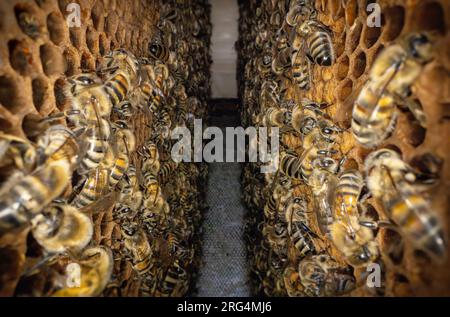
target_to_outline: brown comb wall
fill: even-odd
[[[124,48],[138,57],[148,57],[148,44],[155,32],[162,3],[155,0],[141,1],[101,0],[13,0],[0,3],[0,109],[0,130],[6,133],[25,137],[23,125],[29,115],[43,118],[54,112],[66,109],[67,102],[62,90],[67,78],[84,70],[95,70],[102,60],[102,56],[115,49]],[[45,296],[51,294],[54,280],[64,267],[64,257],[58,258],[42,268],[30,277],[23,277],[24,271],[43,257],[42,251],[26,229],[18,233],[0,238],[0,296]],[[112,279],[104,292],[104,296],[140,296],[140,282],[129,261],[120,256],[123,249],[119,225],[113,220],[112,211],[115,201],[110,201],[109,206],[93,216],[95,228],[92,245],[104,245],[112,249],[115,261]],[[187,243],[189,248],[195,251],[194,259],[185,265],[189,279],[193,280],[199,264],[198,256],[199,244],[197,233],[203,207],[203,194],[197,183],[204,181],[207,172],[204,166],[191,163],[178,167],[190,171],[187,178],[172,177],[162,188],[166,199],[180,190],[190,189],[193,209],[185,213],[176,212],[171,216],[189,223],[190,237]],[[207,58],[210,40],[194,39],[190,32],[181,32],[182,25],[177,25],[178,39],[184,39],[188,44],[193,43],[185,54],[193,54],[193,50],[203,55],[205,63],[189,64],[190,74],[201,73],[204,79],[197,87],[187,87],[188,96],[197,96],[201,104],[195,116],[199,118],[204,116],[209,92],[209,63]],[[149,137],[149,130],[152,120],[151,115],[141,115],[133,120],[138,149]],[[203,2],[187,1],[180,7],[181,21],[187,24],[192,22],[192,15],[187,13],[190,7],[198,9],[205,18],[209,16],[208,8]],[[66,22],[68,3],[78,3],[81,8],[81,28],[69,28]],[[160,255],[159,270],[164,272],[175,259]],[[200,21],[203,34],[208,34],[209,22],[204,19]],[[153,244],[166,243],[162,236],[155,237],[148,235]],[[133,152],[132,157],[138,169],[140,165],[138,156]],[[187,63],[185,56],[178,56],[178,63]],[[162,235],[166,235],[175,228],[169,227]],[[172,0],[171,6],[181,5]],[[184,30],[189,30],[189,25],[184,25]]]
[[[449,134],[450,124],[448,120],[450,95],[450,57],[448,48],[450,43],[450,3],[446,1],[406,1],[384,0],[376,1],[381,6],[382,28],[371,28],[367,26],[367,4],[375,1],[352,0],[347,1],[317,0],[315,6],[319,13],[318,20],[333,30],[333,42],[337,57],[336,63],[329,67],[312,66],[312,88],[305,93],[285,78],[279,79],[287,89],[284,99],[298,102],[303,98],[331,104],[327,111],[338,125],[346,130],[339,146],[342,152],[347,154],[348,160],[355,164],[362,173],[364,160],[370,151],[358,145],[349,130],[353,103],[361,88],[368,78],[368,73],[378,53],[399,37],[414,31],[437,31],[439,35],[435,47],[435,59],[427,65],[413,87],[413,92],[422,105],[428,119],[428,128],[424,129],[419,126],[408,111],[400,111],[397,126],[393,134],[378,147],[393,146],[401,152],[404,160],[412,165],[422,154],[431,153],[443,160],[439,184],[425,194],[432,200],[432,207],[441,218],[447,238],[450,224],[449,203],[450,163],[448,159],[450,152]],[[430,295],[450,295],[450,271],[447,264],[437,265],[405,243],[401,255],[391,253],[401,242],[401,237],[392,230],[382,228],[378,230],[376,238],[381,250],[380,262],[384,263],[384,289],[370,290],[363,285],[358,287],[351,295],[411,296]],[[288,263],[272,265],[276,258],[260,230],[269,225],[262,216],[267,183],[261,178],[254,176],[260,170],[249,165],[245,169],[243,179],[247,189],[244,193],[249,207],[249,254],[252,267],[255,293],[270,295],[287,295],[282,272],[287,266],[298,267],[299,260],[288,240]],[[253,125],[250,114],[257,114],[261,111],[258,102],[263,75],[254,67],[244,67],[262,55],[253,45],[260,35],[267,31],[267,41],[277,40],[269,23],[269,18],[279,7],[288,6],[290,1],[269,1],[271,0],[241,2],[240,39],[238,46],[240,57],[240,95],[244,103],[242,109],[244,124]],[[293,134],[283,135],[284,144],[291,149],[298,149],[302,142]],[[293,192],[313,202],[312,194],[306,186],[299,184]],[[372,198],[369,202],[376,212],[377,219],[388,219],[381,205]],[[339,253],[325,237],[321,236],[326,248],[337,260],[342,261]],[[354,269],[357,279],[363,271]],[[295,282],[296,278],[294,273],[291,277]],[[286,12],[281,14],[282,20]]]

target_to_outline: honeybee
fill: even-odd
[[[161,283],[157,294],[163,297],[178,297],[183,296],[187,293],[189,286],[189,276],[185,269],[181,266],[179,261],[175,260],[169,267],[162,282]]]
[[[156,63],[153,67],[149,69],[149,78],[153,84],[152,85],[151,95],[149,99],[148,108],[151,113],[156,114],[161,106],[162,103],[166,96],[164,92],[165,88],[165,83],[169,77],[169,71],[166,65],[161,63]]]
[[[94,203],[104,195],[108,189],[109,179],[109,170],[105,168],[97,168],[93,171],[92,171],[85,181],[81,191],[74,198],[71,203],[77,208],[83,208],[88,206]]]
[[[160,169],[158,173],[158,178],[161,183],[164,184],[168,182],[170,177],[174,171],[175,171],[179,164],[174,161],[169,159],[168,161],[163,162]]]
[[[112,105],[109,97],[101,83],[97,77],[91,74],[83,74],[69,78],[69,84],[66,88],[67,95],[70,96],[72,109],[67,114],[68,119],[75,127],[74,133],[77,135],[82,135],[82,139],[85,144],[85,153],[81,162],[77,170],[80,175],[84,175],[98,166],[104,156],[109,145],[108,143],[111,133],[111,127],[108,120],[111,113]]]
[[[53,200],[62,194],[70,182],[72,176],[70,163],[65,160],[55,160],[39,167],[30,174],[25,176],[19,172],[12,175],[2,186],[0,190],[0,234],[19,227],[27,223]]]
[[[80,279],[80,286],[62,288],[51,295],[57,297],[75,297],[98,296],[100,295],[110,280],[114,263],[112,253],[110,249],[103,246],[98,246],[96,247],[91,247],[83,251],[81,258],[75,262],[81,266]]]
[[[51,127],[47,128],[43,134],[39,135],[37,142],[37,146],[40,156],[44,156],[40,160],[50,161],[65,160],[70,164],[72,170],[74,169],[78,159],[79,145],[77,138],[71,130],[64,126],[60,125],[52,125]]]
[[[280,109],[275,107],[271,107],[267,109],[264,119],[265,126],[275,126],[281,128],[290,123],[290,115],[291,113],[285,109]]]
[[[113,189],[122,178],[126,172],[128,168],[129,163],[129,159],[127,153],[120,153],[122,152],[114,153],[114,149],[110,148],[109,149],[99,167],[99,169],[108,171],[108,182],[109,188]]]
[[[135,223],[126,222],[122,224],[121,232],[124,237],[124,243],[125,247],[132,255],[133,267],[136,272],[140,275],[147,273],[151,268],[152,261],[152,257],[153,253],[149,242],[147,237],[145,233],[142,229],[139,229]]]
[[[122,120],[126,120],[132,117],[134,113],[134,107],[131,101],[127,100],[125,100],[120,103],[114,106],[113,109],[114,112],[117,113]]]
[[[316,207],[316,213],[317,221],[320,230],[322,234],[328,236],[329,234],[329,226],[333,221],[333,212],[332,208],[333,204],[333,194],[337,186],[338,181],[337,176],[330,172],[330,171],[318,168],[315,168],[311,176],[309,181],[309,185],[313,193],[315,199]]]
[[[311,230],[309,225],[309,221],[307,217],[307,204],[305,200],[299,197],[294,197],[287,206],[285,210],[285,218],[287,225],[287,231],[291,241],[293,245],[298,251],[301,258],[305,257],[307,254],[316,252],[316,246],[313,240],[319,237]]]
[[[318,128],[318,122],[322,119],[330,120],[327,114],[321,110],[329,106],[325,103],[318,103],[305,98],[301,102],[301,103],[294,106],[292,110],[292,117],[291,124],[294,129],[295,130],[300,133],[303,137],[310,134],[315,128]]]
[[[158,148],[154,143],[150,141],[145,144],[138,150],[138,154],[139,154],[143,157],[142,170],[143,172],[150,171],[153,175],[157,175],[160,169],[159,153]]]
[[[373,197],[381,201],[390,219],[398,226],[398,230],[415,248],[423,251],[435,261],[439,263],[443,262],[447,256],[447,242],[444,237],[442,226],[442,222],[431,208],[430,203],[421,193],[417,176],[409,165],[403,161],[398,153],[392,150],[384,148],[373,152],[365,159],[365,169],[367,180],[367,185]]]
[[[283,174],[298,180],[302,180],[301,173],[301,161],[293,152],[289,151],[283,151],[280,155],[280,164],[279,169]]]
[[[167,63],[169,59],[169,50],[160,37],[155,37],[149,44],[149,53],[152,58],[162,61],[163,63]]]
[[[38,154],[35,147],[29,140],[18,137],[12,135],[6,134],[0,130],[0,167],[10,166],[12,163],[16,169],[23,171],[25,173],[29,173],[35,168],[36,162],[38,158]]]
[[[311,2],[307,0],[298,1],[292,2],[290,8],[285,17],[285,21],[289,26],[294,27],[308,19],[317,19],[317,12]]]
[[[122,49],[117,49],[107,54],[104,59],[99,68],[99,72],[102,76],[105,82],[105,87],[108,91],[114,105],[124,100],[131,88],[140,82],[139,73],[139,68],[140,66],[139,61],[132,53]]]
[[[279,210],[283,208],[284,205],[292,193],[292,187],[289,178],[285,177],[280,178],[277,174],[275,178],[272,182],[272,186],[269,190],[269,195],[267,199],[266,203],[264,207],[264,214],[267,219],[275,219],[277,216]]]
[[[109,151],[104,160],[101,164],[101,168],[106,168],[110,170],[109,179],[109,185],[111,188],[115,187],[117,183],[121,180],[123,176],[126,172],[130,163],[129,157],[131,152],[133,152],[136,146],[136,139],[133,132],[128,127],[125,121],[115,121],[114,126],[116,143],[115,141],[116,152],[111,147]]]
[[[118,152],[122,153],[126,153],[128,155],[135,151],[136,145],[136,138],[134,133],[131,128],[126,121],[122,120],[118,120],[112,124],[112,129],[115,134],[115,145]]]
[[[164,139],[168,138],[170,134],[170,129],[172,125],[172,121],[171,116],[169,112],[169,109],[165,108],[162,108],[157,115],[157,121],[154,125],[154,131],[156,135],[160,140],[161,143],[164,143]]]
[[[315,63],[321,66],[331,66],[335,61],[335,55],[331,36],[332,34],[331,30],[320,22],[314,19],[308,19],[296,28],[296,32],[305,39],[304,47],[300,48],[302,50],[306,49],[306,56],[311,63]]]
[[[157,178],[154,174],[149,171],[143,171],[142,179],[144,188],[145,188],[145,193],[147,197],[154,197],[160,195],[160,186]]]
[[[358,216],[358,200],[362,190],[364,183],[362,176],[360,172],[356,170],[348,170],[340,174],[335,191],[334,212],[334,218],[341,221],[346,219],[350,216]]]
[[[93,232],[93,224],[89,216],[85,215],[76,208],[67,204],[61,203],[54,203],[42,211],[42,212],[32,219],[32,233],[37,242],[49,253],[62,253],[66,251],[76,252],[83,249],[91,240]]]
[[[288,46],[281,49],[279,49],[272,61],[271,69],[275,74],[280,75],[282,74],[288,70],[291,63],[291,51],[292,51],[291,47]]]
[[[158,84],[154,81],[155,77],[154,72],[154,64],[150,61],[145,60],[141,60],[141,70],[140,72],[141,80],[139,84],[132,92],[130,96],[130,99],[136,107],[137,109],[147,111],[153,112],[157,109],[149,108],[150,102],[154,99],[158,99],[158,107],[160,102],[161,98],[165,98],[162,90],[163,88],[159,81]]]
[[[264,225],[262,232],[263,236],[266,238],[273,252],[274,252],[278,255],[282,256],[286,256],[287,252],[287,237],[288,237],[286,225],[285,223],[279,221],[272,225]]]
[[[362,176],[357,170],[349,170],[342,173],[339,178],[335,191],[333,210],[333,222],[329,227],[331,239],[337,249],[343,253],[347,262],[352,265],[357,267],[366,265],[373,262],[379,255],[378,247],[371,228],[362,225],[366,220],[359,215],[358,206],[358,201],[364,184]]]
[[[272,59],[271,55],[267,54],[262,56],[261,56],[258,61],[257,67],[259,72],[260,72],[262,77],[266,74],[268,74],[271,70],[272,63]]]
[[[407,106],[412,113],[422,126],[426,127],[426,118],[421,107],[411,96],[411,87],[422,71],[424,66],[433,59],[433,45],[429,35],[424,33],[410,33],[382,51],[375,61],[369,73],[369,80],[362,89],[355,102],[353,109],[351,127],[356,140],[365,147],[371,148],[375,147],[388,137],[395,127],[397,115],[396,105]]]
[[[337,296],[342,295],[351,291],[355,288],[356,281],[349,267],[341,267],[336,261],[326,254],[322,254],[318,255],[312,255],[300,261],[298,270],[300,278],[300,282],[304,288],[304,293],[308,296]]]
[[[297,84],[300,89],[305,90],[309,90],[311,86],[311,69],[310,64],[301,52],[297,49],[294,49],[290,52],[292,53],[291,60],[291,70],[293,81]]]
[[[85,175],[97,168],[104,158],[107,152],[110,145],[109,143],[111,135],[111,126],[109,122],[105,119],[99,118],[96,125],[88,128],[85,134],[86,152],[83,157],[77,169],[78,174]]]
[[[123,178],[119,182],[117,186],[120,191],[119,200],[120,204],[124,205],[129,208],[135,212],[137,212],[141,206],[143,201],[143,193],[139,189],[139,182],[138,178],[136,174],[136,169],[134,165],[130,164],[128,168],[127,172]]]
[[[95,73],[82,73],[68,78],[67,84],[64,87],[64,93],[70,101],[71,108],[66,114],[69,121],[75,126],[76,130],[82,128],[83,132],[88,126],[92,125],[99,120],[99,117],[106,119],[109,119],[113,105],[118,103],[112,103],[112,98],[102,81]]]
[[[296,153],[290,150],[281,152],[279,170],[285,175],[297,180],[300,180],[307,184],[310,184],[310,178],[315,168],[331,170],[335,169],[334,161],[330,156],[334,153],[333,150],[321,149],[316,145],[305,147],[305,149],[299,158]]]
[[[146,217],[150,217],[153,215],[159,215],[163,217],[168,214],[170,213],[170,206],[161,194],[157,195],[146,196],[143,202],[143,208],[142,212],[145,218]]]

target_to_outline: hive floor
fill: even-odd
[[[209,208],[205,215],[203,226],[202,267],[200,267],[198,283],[197,282],[198,296],[215,297],[247,297],[251,295],[248,283],[248,269],[244,237],[244,222],[245,208],[241,201],[241,190],[240,185],[241,163],[223,163],[210,163],[209,168],[209,179],[206,191],[206,200]]]

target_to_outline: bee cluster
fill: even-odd
[[[241,117],[244,125],[280,129],[280,152],[277,172],[260,174],[260,163],[246,163],[242,176],[243,198],[248,208],[246,235],[254,294],[270,296],[329,296],[352,295],[379,296],[449,294],[448,257],[448,182],[450,169],[445,159],[450,153],[449,143],[443,135],[450,130],[447,113],[441,106],[448,101],[449,65],[447,46],[449,42],[444,16],[450,12],[449,3],[432,1],[418,3],[399,1],[376,1],[381,8],[380,27],[370,26],[366,1],[263,0],[259,1],[240,1],[239,39],[237,46],[239,54],[238,77],[240,98],[242,102]]]
[[[0,294],[24,296],[182,296],[189,292],[199,264],[199,226],[205,205],[201,185],[206,182],[207,168],[203,163],[177,163],[171,159],[171,130],[176,127],[193,128],[193,118],[206,118],[209,93],[209,40],[211,33],[208,2],[200,1],[163,1],[133,2],[131,6],[122,1],[115,4],[94,1],[95,5],[84,3],[92,12],[91,16],[81,15],[81,27],[69,30],[63,17],[66,12],[64,2],[48,1],[28,4],[2,4],[3,9],[16,19],[10,33],[3,29],[2,34],[18,34],[18,40],[2,41],[11,51],[11,66],[1,68],[0,113],[0,164],[2,180],[0,191],[0,251],[2,264],[0,271]],[[32,78],[32,102],[37,109],[25,103],[18,92],[19,85],[31,82],[28,78],[22,79],[20,75]],[[38,44],[44,74],[40,73],[34,59]],[[81,44],[80,34],[86,33],[86,44]],[[9,58],[2,51],[2,63]],[[54,95],[50,93],[50,80],[54,87]],[[52,57],[44,61],[47,51]],[[30,57],[20,62],[24,54]]]

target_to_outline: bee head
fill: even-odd
[[[316,125],[316,121],[314,118],[310,117],[306,117],[301,123],[301,127],[300,131],[303,135],[307,135],[308,134],[313,130]]]
[[[84,86],[82,87],[91,86],[100,83],[100,79],[95,75],[92,73],[82,73],[82,74],[74,76],[69,79],[68,80],[69,84],[73,85],[74,86]]]
[[[129,127],[126,121],[124,120],[117,120],[114,124],[115,128],[124,129],[129,129]]]
[[[368,243],[359,247],[359,248],[349,260],[350,264],[354,265],[355,266],[364,266],[375,261],[379,254],[378,249],[374,243]]]
[[[137,233],[138,229],[138,225],[135,223],[131,221],[125,221],[122,225],[122,233],[125,235],[130,237],[135,235]]]
[[[423,62],[427,62],[431,60],[432,56],[433,46],[429,36],[424,33],[416,33],[412,35],[408,40],[408,44],[411,55],[415,58]]]

